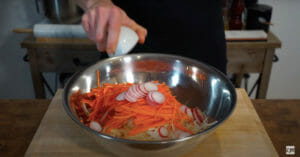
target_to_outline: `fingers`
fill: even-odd
[[[138,29],[136,31],[139,37],[139,43],[142,44],[144,43],[147,35],[147,30],[143,27],[139,25],[138,24]]]
[[[109,9],[104,7],[98,7],[97,9],[96,22],[95,33],[96,43],[98,51],[103,52],[105,52],[106,48],[106,44],[107,30],[108,19],[109,13],[108,14]]]
[[[87,13],[86,15],[85,13],[82,17],[82,25],[89,38],[90,38],[89,22],[89,21]]]
[[[90,35],[92,39],[90,39],[94,41],[96,40],[94,32],[95,32],[95,26],[96,16],[96,12],[94,9],[88,12],[89,25]]]
[[[124,23],[124,25],[128,26],[129,27],[134,30],[137,34],[139,38],[139,43],[142,44],[145,42],[145,39],[147,35],[147,30],[145,28],[138,24],[133,20],[127,17],[127,19]]]
[[[139,39],[139,43],[144,43],[147,34],[147,30],[143,27],[137,24],[136,22],[129,18],[123,10],[116,6],[102,6],[93,7],[93,8],[89,10],[83,15],[82,19],[82,23],[83,27],[87,34],[89,39],[95,42],[97,47],[98,51],[103,52],[105,51],[109,53],[114,53],[117,46],[120,32],[122,25],[127,26],[134,30],[138,35]]]
[[[95,30],[95,15],[96,17],[95,11],[92,10],[88,12],[83,15],[82,19],[82,23],[83,27],[87,34],[90,40],[94,41],[95,43],[96,39],[94,34]]]
[[[117,46],[118,41],[121,27],[122,23],[121,14],[120,10],[116,7],[113,7],[110,12],[110,14],[108,26],[108,33],[107,40],[106,49],[108,53],[114,53]]]
[[[96,46],[98,51],[101,52],[106,52],[106,38],[104,38],[102,42],[96,42]]]

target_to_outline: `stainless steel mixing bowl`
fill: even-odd
[[[101,146],[107,150],[122,157],[126,156],[131,157],[136,156],[140,157],[151,156],[155,157],[180,156],[199,144],[208,134],[223,123],[230,115],[233,111],[236,103],[236,94],[233,86],[226,76],[214,68],[203,63],[190,59],[178,56],[161,54],[148,54],[135,54],[111,58],[100,61],[84,70],[75,74],[68,82],[64,90],[63,97],[64,107],[67,113],[76,124],[81,128],[85,130],[87,134],[92,135]],[[99,133],[83,125],[70,109],[69,102],[70,95],[79,89],[83,92],[88,92],[97,85],[96,70],[100,70],[100,77],[101,83],[122,83],[126,82],[135,83],[145,82],[153,80],[158,80],[165,83],[171,88],[172,92],[180,102],[191,107],[197,106],[208,115],[210,121],[216,121],[218,122],[202,131],[191,136],[180,139],[157,141],[137,141],[117,138],[104,134]]]

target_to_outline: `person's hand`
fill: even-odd
[[[95,42],[97,46],[97,49],[101,52],[114,53],[118,42],[121,26],[126,26],[134,30],[138,35],[139,39],[139,43],[144,43],[147,34],[147,30],[143,27],[127,16],[127,14],[122,9],[110,2],[107,3],[96,3],[91,6],[85,13],[82,18],[82,25],[88,36],[88,38]]]

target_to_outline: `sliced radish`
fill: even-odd
[[[132,98],[134,99],[136,96],[132,94],[134,93],[127,91],[124,96],[125,99],[127,99],[127,97]]]
[[[147,131],[146,131],[148,135],[150,135],[152,138],[157,139],[161,139],[161,138],[158,133],[158,130],[153,128],[151,128]]]
[[[125,99],[125,93],[127,92],[123,92],[117,96],[116,99],[117,101],[121,101]]]
[[[149,92],[147,98],[147,102],[151,105],[161,104],[165,101],[165,97],[162,93],[155,91],[153,92]]]
[[[186,108],[184,113],[188,115],[190,118],[193,118],[192,110],[191,109],[187,107],[188,108]]]
[[[187,108],[189,108],[185,105],[181,105],[183,106],[180,106],[179,110],[183,113],[185,113],[186,109]]]
[[[199,108],[193,108],[192,110],[193,116],[197,123],[200,124],[203,122],[203,117],[201,112]]]
[[[197,124],[201,124],[200,123],[199,119],[196,113],[195,112],[195,108],[192,108],[192,111],[193,117]]]
[[[152,92],[151,91],[148,95],[150,101],[155,102],[155,100],[154,100]]]
[[[148,104],[152,106],[154,106],[159,105],[153,101],[152,99],[151,101],[149,97],[146,98]]]
[[[158,130],[159,136],[160,136],[164,138],[167,138],[169,134],[169,132],[167,128],[163,126],[161,128],[160,126]]]
[[[184,113],[190,117],[190,118],[194,118],[193,117],[192,109],[186,106],[187,105],[184,105],[180,106],[179,110],[183,113]]]
[[[136,96],[132,94],[134,93],[127,91],[124,96],[124,98],[130,102],[136,102],[137,100]]]
[[[145,87],[144,84],[140,84],[137,86],[139,91],[143,92],[145,94],[149,93],[148,92]]]
[[[197,115],[200,121],[203,122],[204,119],[203,114],[199,108],[197,108],[196,107],[195,112]]]
[[[134,90],[139,96],[139,98],[141,98],[145,96],[146,94],[142,91],[140,90],[139,85],[135,85],[133,89],[134,89]]]
[[[127,97],[128,98],[124,98],[128,101],[131,102],[136,102],[137,100],[136,99]]]
[[[136,100],[139,96],[138,93],[135,92],[133,88],[135,87],[133,86],[131,86],[127,92],[130,96],[135,98]]]
[[[152,91],[157,91],[158,90],[158,86],[155,84],[151,82],[148,82],[144,84],[145,89],[149,92]]]
[[[140,98],[144,97],[144,93],[140,92],[137,90],[137,86],[136,85],[132,85],[134,86],[131,86],[127,92],[129,98],[130,97],[133,99],[131,100],[136,100]]]
[[[165,97],[162,93],[155,91],[157,92],[151,92],[152,97],[154,101],[155,102],[159,104],[161,104],[165,101]]]
[[[125,99],[130,102],[135,102],[138,100],[133,96],[132,95],[132,94],[128,92],[126,92],[124,96]]]
[[[98,132],[100,132],[102,129],[101,125],[97,122],[95,121],[91,121],[90,124],[90,128]]]
[[[145,94],[141,91],[138,90],[138,86],[136,85],[135,84],[132,88],[132,91],[136,94],[138,98],[141,98],[145,96]]]
[[[154,100],[151,94],[148,94],[146,98],[146,99],[148,103],[148,104],[153,106],[157,105],[154,101]]]

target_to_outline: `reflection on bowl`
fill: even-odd
[[[147,53],[145,54],[138,54],[115,57],[100,61],[84,70],[75,74],[68,82],[64,90],[63,98],[65,110],[72,119],[75,122],[90,135],[104,148],[120,156],[153,156],[157,157],[162,156],[179,156],[196,146],[212,131],[223,123],[230,115],[235,107],[236,99],[236,94],[233,86],[227,78],[220,72],[214,68],[203,63],[190,59],[178,56],[161,54],[153,54]],[[137,141],[113,137],[105,134],[99,133],[82,124],[78,118],[72,112],[69,105],[69,99],[72,93],[79,89],[83,92],[89,92],[91,88],[97,87],[96,70],[100,70],[100,77],[101,83],[122,83],[126,82],[133,83],[140,83],[155,80],[166,83],[171,88],[172,94],[176,96],[177,100],[190,107],[199,107],[210,118],[218,122],[193,135],[181,139],[177,139],[160,141]]]

